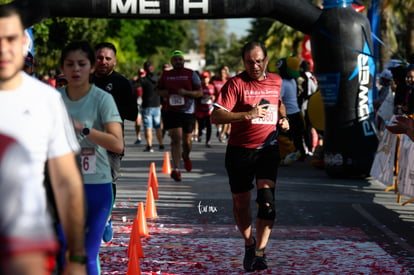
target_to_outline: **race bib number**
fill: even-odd
[[[81,153],[81,166],[82,174],[96,174],[96,159],[95,148],[82,148]]]
[[[180,106],[184,105],[185,101],[183,96],[179,95],[172,94],[174,95],[170,95],[169,100],[169,104],[172,106]]]
[[[202,104],[208,105],[212,104],[212,102],[211,98],[202,98],[201,101]]]
[[[267,112],[265,116],[261,118],[257,118],[252,120],[252,124],[271,124],[276,125],[278,112],[278,106],[276,105],[269,105],[267,109]]]

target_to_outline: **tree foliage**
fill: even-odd
[[[126,74],[131,75],[135,72],[141,63],[157,54],[166,56],[173,48],[179,48],[187,36],[181,21],[168,20],[144,20],[122,19],[67,18],[49,18],[33,26],[35,41],[35,50],[36,58],[40,60],[39,73],[44,73],[52,69],[58,68],[58,62],[61,50],[68,42],[76,40],[87,40],[93,45],[103,41],[108,41],[114,43],[118,50],[117,56],[119,69]],[[166,58],[154,58],[161,60]]]
[[[304,37],[303,33],[292,28],[275,20],[266,18],[262,18],[260,19],[256,19],[252,22],[252,26],[247,37],[247,40],[252,41],[259,41],[263,43],[266,47],[268,51],[269,61],[271,65],[278,59],[283,57],[300,54],[301,47],[300,47]],[[274,68],[269,68],[270,72],[274,70]]]
[[[33,25],[34,35],[35,53],[38,60],[40,60],[40,71],[46,71],[49,69],[58,68],[58,62],[61,50],[69,41],[78,40],[86,40],[92,42],[99,41],[103,32],[104,34],[107,24],[107,20],[101,19],[75,18],[77,19],[53,18],[49,18],[34,26]]]
[[[414,14],[414,1],[396,0],[382,0],[381,5],[380,16],[381,20],[380,35],[381,40],[385,43],[380,47],[380,62],[381,66],[387,63],[387,61],[391,58],[406,60],[414,62],[414,60],[410,60],[410,56],[414,54],[414,35],[412,35],[414,28],[413,18]]]
[[[229,42],[235,39],[235,36],[230,35],[230,39],[228,38],[226,33],[227,25],[224,19],[219,20],[207,20],[206,23],[205,37],[206,43],[205,42],[206,57],[205,55],[206,63],[206,69],[212,70],[216,70],[222,66],[225,65],[232,67],[231,64],[227,63],[225,51],[229,46]]]

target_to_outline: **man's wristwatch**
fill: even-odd
[[[72,262],[74,262],[82,264],[86,264],[88,260],[88,257],[85,255],[70,255],[69,257],[69,261]]]
[[[82,135],[84,136],[88,136],[90,133],[90,128],[86,127],[84,127],[81,131]]]

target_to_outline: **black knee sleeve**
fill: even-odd
[[[264,220],[274,220],[276,216],[275,205],[275,201],[274,196],[275,192],[275,188],[260,188],[262,189],[258,189],[256,202],[258,205],[258,210],[257,217]]]

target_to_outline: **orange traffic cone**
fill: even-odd
[[[150,169],[148,177],[148,188],[152,188],[153,192],[154,198],[157,199],[159,198],[158,191],[158,181],[156,173],[155,162],[152,162],[150,166]]]
[[[133,247],[131,251],[131,255],[129,258],[128,264],[127,275],[141,275],[141,273],[139,261],[137,256],[136,249]]]
[[[158,183],[156,169],[155,162],[151,162],[150,167],[150,169],[149,176],[153,175],[155,177],[155,181],[154,182],[156,187],[158,188]]]
[[[131,231],[129,243],[128,247],[127,252],[128,257],[131,258],[133,250],[135,251],[137,257],[141,258],[145,257],[143,250],[140,236],[138,230],[137,222],[136,219],[134,219],[132,227],[132,231]]]
[[[157,218],[157,213],[153,195],[152,188],[148,188],[146,200],[145,215],[145,217],[150,219]]]
[[[152,174],[150,175],[151,179],[151,189],[153,190],[153,194],[155,199],[159,199],[158,188],[158,180],[156,174]]]
[[[144,202],[139,202],[138,209],[137,219],[138,225],[138,235],[148,237],[149,235],[148,229],[146,221],[144,208],[143,203]]]
[[[164,159],[162,171],[163,174],[171,174],[171,168],[169,152],[165,152],[164,157]]]

